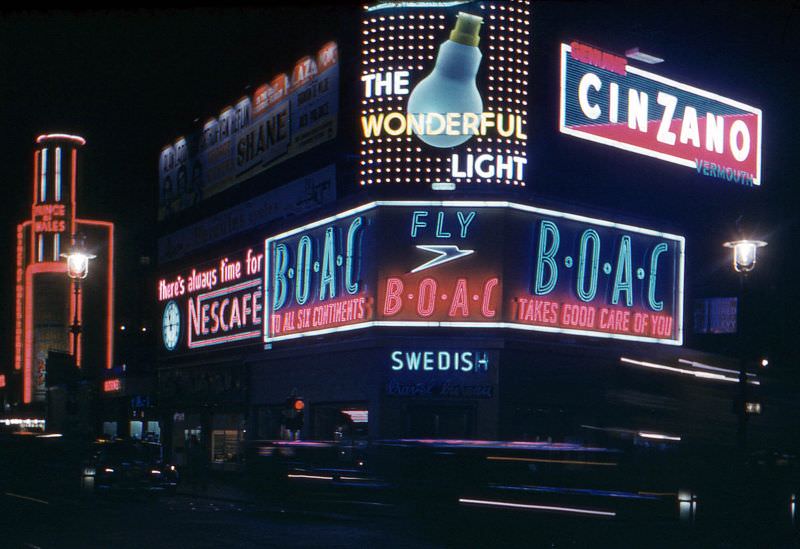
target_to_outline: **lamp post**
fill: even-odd
[[[74,239],[75,243],[69,252],[60,256],[66,257],[67,269],[67,275],[73,281],[74,293],[74,312],[73,321],[70,329],[73,339],[73,353],[77,361],[78,339],[81,329],[80,320],[78,314],[80,290],[81,280],[86,278],[88,274],[89,261],[97,257],[86,251],[83,237],[76,237]]]
[[[748,274],[755,269],[758,249],[767,245],[767,243],[759,240],[743,239],[724,243],[725,247],[732,249],[732,263],[734,271],[739,274],[740,288],[740,301],[737,308],[737,325],[739,333],[739,340],[740,348],[739,352],[740,368],[739,383],[740,387],[739,404],[737,408],[738,420],[737,438],[740,449],[745,450],[747,442],[747,393],[748,377],[747,344],[746,335],[743,324],[743,318],[742,305],[745,298]]]

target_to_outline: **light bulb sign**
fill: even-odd
[[[370,203],[266,239],[265,246],[265,343],[374,326],[396,327],[501,328],[592,336],[681,345],[683,336],[683,283],[684,237],[620,223],[507,202],[465,201],[387,201]]]
[[[157,286],[157,298],[163,309],[161,332],[162,343],[166,351],[208,348],[256,339],[261,335],[263,318],[262,276],[264,265],[263,253],[260,249],[247,248],[218,258],[210,262],[203,263],[159,279]]]
[[[561,45],[560,129],[562,133],[685,166],[694,170],[699,175],[715,178],[726,183],[756,186],[761,184],[762,113],[759,109],[705,90],[675,81],[629,65],[624,58],[578,42]]]
[[[367,6],[362,21],[362,53],[360,133],[361,142],[360,185],[385,184],[452,185],[482,183],[524,185],[526,174],[528,52],[530,48],[530,3],[520,0],[482,2],[389,2]]]

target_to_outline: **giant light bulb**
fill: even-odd
[[[416,85],[410,94],[406,111],[412,115],[425,115],[425,128],[436,127],[442,122],[427,116],[431,113],[437,113],[445,117],[450,113],[473,113],[479,117],[483,110],[483,103],[475,81],[482,55],[478,48],[480,27],[483,21],[481,17],[459,11],[455,26],[451,32],[448,40],[441,43],[433,71]],[[422,141],[434,147],[447,148],[459,145],[469,140],[473,134],[461,135],[461,126],[459,123],[454,132],[458,135],[449,135],[444,132],[434,136],[413,131]]]

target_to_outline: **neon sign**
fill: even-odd
[[[56,233],[66,231],[67,223],[66,217],[67,215],[66,205],[62,204],[38,204],[33,206],[33,216],[34,232]]]
[[[699,174],[717,178],[733,183],[756,186],[761,184],[762,113],[758,108],[627,65],[624,59],[577,42],[561,45],[560,131],[566,134],[692,168]]]
[[[266,287],[269,297],[267,304],[269,322],[266,331],[270,338],[286,338],[309,330],[314,331],[355,324],[369,319],[372,314],[371,300],[367,299],[361,272],[365,230],[371,219],[356,215],[340,219],[336,217],[267,239],[265,245],[265,254],[268,259]]]
[[[492,229],[502,226],[504,212],[500,210],[488,210],[466,206],[462,208],[423,207],[393,211],[386,216],[389,223],[400,225],[397,229],[407,235],[410,247],[402,249],[403,254],[393,254],[380,266],[378,299],[379,309],[385,318],[397,321],[498,321],[502,298],[501,272],[503,262],[499,247],[492,244],[496,234]]]
[[[496,381],[496,375],[491,365],[496,363],[497,356],[495,352],[483,350],[420,350],[393,350],[389,356],[389,368],[384,392],[391,397],[434,398],[492,398]]]
[[[462,327],[506,328],[623,339],[681,345],[683,336],[683,237],[624,224],[508,202],[468,201],[386,201],[370,203],[266,239],[265,308],[270,321],[264,331],[264,343],[294,338],[376,326]]]
[[[441,351],[402,351],[398,350],[390,353],[392,372],[402,371],[417,372],[484,372],[488,371],[490,363],[489,354],[485,351],[451,351],[447,350]]]
[[[362,21],[361,114],[359,124],[362,135],[360,185],[395,183],[427,184],[437,189],[452,189],[455,184],[496,183],[524,186],[526,171],[528,54],[530,43],[530,3],[523,0],[484,2],[419,3],[382,3],[368,7]]]
[[[215,291],[197,295],[188,300],[188,348],[194,348],[253,338],[260,336],[262,323],[261,284],[260,279],[254,279]]]
[[[675,317],[669,294],[675,279],[675,258],[679,241],[646,237],[632,230],[619,231],[564,219],[543,219],[534,224],[534,275],[528,288],[515,297],[515,321],[528,325],[667,339],[673,338]]]
[[[120,378],[113,378],[111,379],[104,380],[103,385],[103,392],[119,392],[122,388],[122,384]]]
[[[156,285],[158,301],[167,301],[164,306],[162,342],[166,350],[173,351],[185,333],[186,348],[193,349],[249,340],[261,336],[263,317],[262,275],[264,264],[264,255],[249,248],[236,253],[226,255],[211,262],[193,267],[186,271],[161,278]]]

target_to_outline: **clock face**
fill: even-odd
[[[180,326],[181,322],[180,315],[180,310],[176,301],[169,301],[165,307],[162,319],[162,336],[165,348],[170,351],[174,350],[177,345],[180,335]]]

